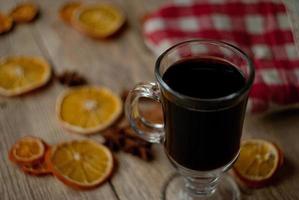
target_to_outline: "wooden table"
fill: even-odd
[[[79,136],[66,134],[59,125],[55,117],[55,100],[64,87],[55,82],[43,89],[26,96],[14,98],[8,98],[0,97],[0,200],[16,200],[79,199],[125,200],[160,199],[160,192],[165,180],[173,171],[160,145],[154,147],[155,160],[149,163],[124,153],[115,154],[119,163],[119,168],[110,181],[95,190],[82,192],[71,189],[65,186],[51,177],[40,178],[25,175],[10,163],[7,156],[8,151],[12,144],[20,137],[26,135],[40,136],[50,143],[57,143],[61,141],[81,137]],[[155,58],[144,45],[140,30],[140,16],[162,4],[163,0],[149,0],[145,1],[135,0],[114,0],[128,13],[128,23],[126,28],[118,37],[104,41],[96,41],[84,36],[65,24],[59,19],[57,11],[66,0],[35,0],[41,8],[41,17],[33,24],[18,25],[12,32],[0,37],[0,56],[19,55],[35,55],[44,57],[49,61],[57,73],[61,72],[66,69],[75,70],[87,77],[92,84],[104,85],[112,89],[116,92],[120,92],[124,88],[131,88],[137,82],[142,81],[153,80],[153,69]],[[255,137],[268,139],[277,143],[283,148],[286,158],[286,162],[273,185],[262,189],[254,190],[242,190],[243,199],[299,199],[299,147],[298,143],[299,139],[298,131],[299,109],[294,109],[263,117],[247,117],[244,129],[244,137]],[[287,0],[286,2],[293,15],[294,27],[299,31],[299,18],[296,13],[299,13],[299,2],[295,0]],[[0,10],[6,12],[22,0],[0,0]],[[100,135],[96,135],[91,138],[98,139]]]

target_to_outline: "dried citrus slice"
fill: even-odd
[[[46,147],[44,142],[40,139],[35,137],[29,136],[27,136],[22,138],[15,143],[11,149],[9,153],[9,157],[11,161],[17,164],[19,164],[26,165],[24,164],[32,165],[39,162],[41,160],[42,160],[45,154]]]
[[[51,74],[51,69],[48,63],[44,59],[35,57],[23,57],[10,57],[0,61],[0,94],[7,96],[14,96],[22,94],[30,91],[42,86],[48,82],[50,78]]]
[[[22,171],[26,173],[27,174],[37,176],[49,175],[52,174],[52,173],[48,166],[46,162],[42,161],[35,164],[31,165],[22,165],[20,166]]]
[[[71,24],[71,20],[72,16],[73,15],[75,10],[80,7],[81,3],[77,2],[70,2],[65,4],[64,4],[60,10],[59,13],[60,16],[63,21],[69,24]]]
[[[22,168],[20,169],[27,174],[35,176],[41,176],[48,175],[52,174],[52,173],[49,167],[45,161],[46,152],[50,151],[50,146],[44,142],[43,143],[45,146],[46,150],[43,156],[39,161],[32,164],[22,164],[18,167]]]
[[[240,150],[240,154],[233,168],[235,173],[239,179],[247,185],[251,187],[257,187],[265,185],[273,176],[280,166],[281,166],[283,157],[281,152],[276,145],[270,142],[264,140],[258,139],[250,139],[243,141]]]
[[[59,121],[61,121],[63,126],[67,129],[74,132],[84,134],[89,134],[97,132],[102,130],[106,128],[112,124],[120,115],[122,111],[122,101],[118,96],[108,89],[103,87],[83,86],[69,89],[63,93],[60,97],[57,102],[57,113]]]
[[[106,3],[100,4],[87,6],[83,6],[76,10],[72,18],[72,25],[80,31],[92,37],[99,38],[105,38],[110,36],[117,32],[121,28],[125,21],[125,17],[122,11],[114,5]]]
[[[21,166],[21,170],[27,174],[35,176],[41,176],[48,175],[52,174],[52,173],[45,162],[41,162],[43,163],[39,163],[32,165],[23,165]]]
[[[113,157],[111,152],[104,146],[98,143],[91,140],[73,140],[75,141],[65,142],[53,147],[46,156],[46,161],[50,167],[51,170],[54,175],[65,184],[75,188],[84,189],[88,189],[97,186],[107,180],[113,169]]]
[[[36,17],[38,13],[38,8],[35,4],[29,3],[24,3],[17,6],[11,11],[10,15],[16,23],[27,23],[33,21]]]
[[[0,34],[5,33],[11,30],[13,25],[13,19],[9,16],[3,15],[5,14],[0,13]]]

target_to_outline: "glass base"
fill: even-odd
[[[241,198],[241,194],[239,189],[237,185],[233,179],[229,176],[228,175],[224,175],[219,182],[217,186],[217,189],[212,192],[209,196],[203,196],[199,195],[191,196],[184,190],[185,186],[184,187],[185,183],[181,175],[180,175],[176,173],[169,177],[169,178],[166,182],[162,190],[161,200],[240,200]]]

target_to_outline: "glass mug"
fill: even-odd
[[[211,40],[190,40],[172,46],[159,56],[156,62],[155,71],[156,82],[145,83],[137,85],[134,89],[131,90],[126,100],[125,111],[130,124],[137,134],[146,140],[153,143],[163,143],[166,154],[171,162],[177,170],[178,175],[172,176],[164,189],[162,197],[164,199],[198,200],[199,199],[240,199],[240,193],[237,186],[231,178],[225,174],[237,158],[239,153],[240,141],[248,96],[249,91],[253,83],[254,77],[254,69],[251,61],[243,51],[232,45],[224,42]],[[232,91],[227,95],[214,98],[199,98],[183,94],[171,86],[164,79],[165,72],[172,66],[187,59],[199,59],[204,60],[208,64],[204,67],[210,67],[218,63],[225,63],[239,72],[243,76],[244,82],[237,91]],[[160,124],[152,123],[141,116],[138,109],[138,100],[141,98],[149,98],[162,104],[164,119],[164,124]],[[184,73],[178,73],[176,76],[178,87],[183,82],[180,76]],[[198,86],[191,86],[191,90],[196,90]],[[211,88],[210,93],[216,92],[215,88]],[[202,66],[191,66],[194,68],[202,68]],[[206,89],[209,90],[209,85],[206,85]]]

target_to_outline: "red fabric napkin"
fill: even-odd
[[[158,55],[166,49],[176,43],[184,40],[198,38],[206,38],[226,41],[235,44],[244,50],[253,59],[256,70],[256,78],[249,98],[248,107],[249,111],[254,113],[267,111],[299,103],[299,58],[294,39],[291,24],[288,17],[287,9],[281,0],[192,0],[178,0],[167,4],[149,15],[143,25],[143,32],[146,44]]]

